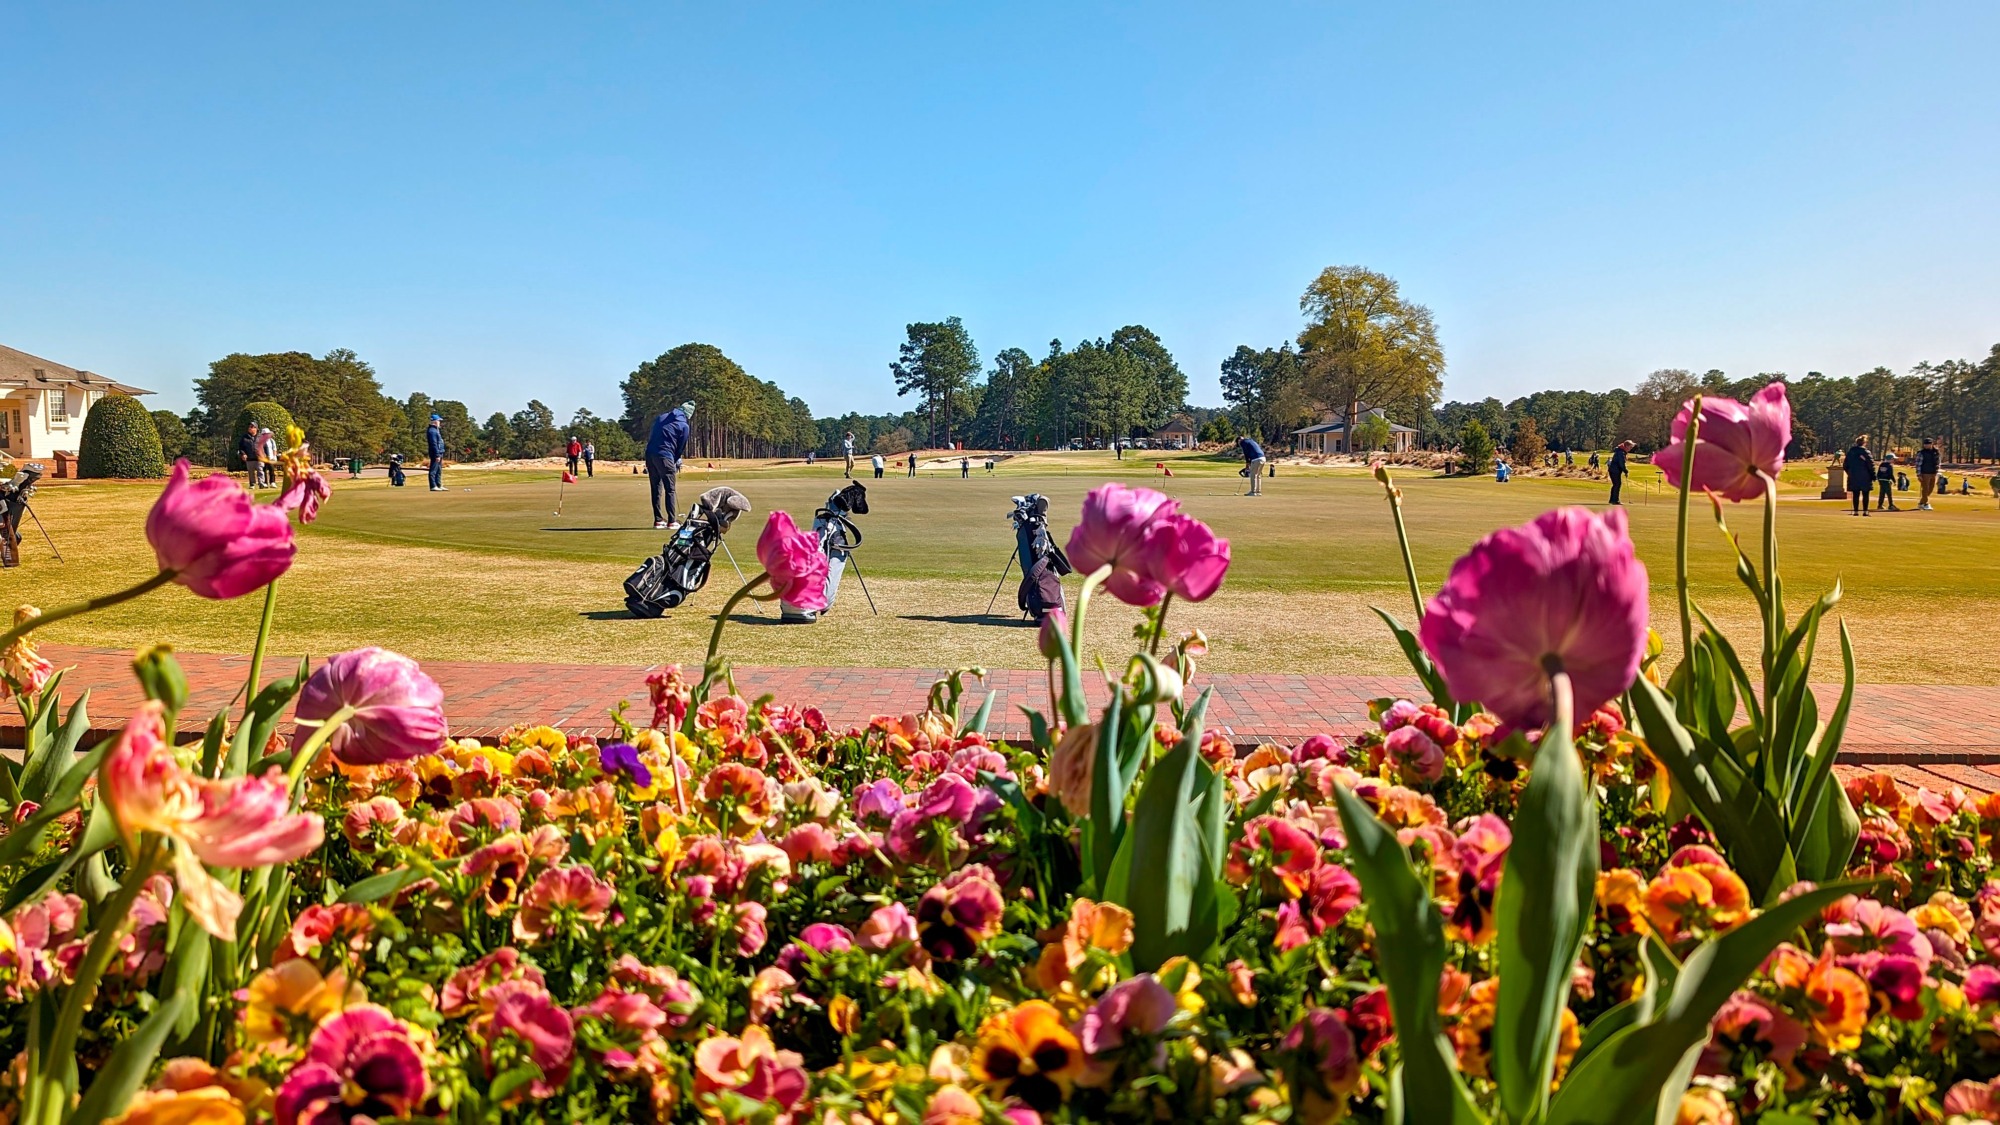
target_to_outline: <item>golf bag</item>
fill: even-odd
[[[659,554],[648,558],[624,583],[626,607],[637,618],[655,618],[678,606],[705,584],[710,574],[712,557],[721,546],[723,537],[738,517],[752,509],[748,500],[734,488],[716,487],[702,493],[691,507],[685,519]]]
[[[1048,499],[1040,493],[1013,497],[1014,508],[1010,515],[1017,536],[1017,555],[1023,575],[1017,594],[1017,604],[1020,610],[1039,624],[1050,612],[1064,608],[1064,599],[1060,579],[1072,572],[1073,567],[1063,550],[1053,539],[1047,527]]]
[[[865,515],[869,511],[865,487],[856,480],[832,494],[824,507],[816,512],[812,530],[821,550],[828,558],[828,575],[826,585],[827,609],[831,609],[836,599],[842,576],[847,566],[851,552],[862,543],[862,533],[849,517],[853,515]],[[811,623],[817,620],[818,612],[803,609],[780,600],[781,620],[787,623]]]
[[[19,565],[20,528],[30,500],[44,471],[43,464],[29,463],[19,468],[11,478],[0,480],[0,567],[12,568]]]
[[[388,459],[388,476],[391,487],[405,487],[406,476],[403,466],[403,457],[400,453],[391,455]]]

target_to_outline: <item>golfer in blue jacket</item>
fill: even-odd
[[[1261,495],[1261,482],[1266,464],[1266,455],[1261,445],[1252,438],[1246,435],[1239,440],[1239,449],[1246,463],[1246,472],[1249,482],[1249,495],[1256,496]]]
[[[447,491],[442,484],[442,472],[445,443],[441,433],[441,415],[435,413],[430,416],[426,436],[429,467],[428,471],[430,492]]]
[[[687,446],[694,403],[686,402],[676,409],[660,413],[653,421],[644,453],[651,494],[656,529],[672,530],[678,526],[676,500],[677,474]]]

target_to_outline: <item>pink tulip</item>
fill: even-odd
[[[1176,512],[1157,517],[1145,539],[1146,566],[1153,579],[1178,598],[1198,602],[1213,595],[1222,582],[1231,562],[1229,541],[1216,536],[1206,524],[1187,515]]]
[[[1114,568],[1104,585],[1115,597],[1134,606],[1157,605],[1167,589],[1156,577],[1145,542],[1156,521],[1177,513],[1179,503],[1156,491],[1111,483],[1092,490],[1085,498],[1080,522],[1069,536],[1067,551],[1074,564],[1087,574],[1107,564]]]
[[[1631,685],[1647,644],[1647,577],[1627,535],[1625,512],[1614,509],[1600,516],[1578,506],[1546,512],[1524,526],[1492,532],[1455,563],[1446,582],[1427,609],[1420,628],[1421,641],[1458,700],[1479,702],[1509,725],[1540,729],[1552,718],[1549,675],[1557,670],[1570,675],[1576,714],[1587,715]]]
[[[284,780],[275,768],[266,776],[213,780],[197,777],[179,764],[167,739],[164,705],[152,700],[139,707],[100,765],[99,788],[130,851],[135,851],[141,834],[163,836],[171,848],[174,873],[191,917],[212,935],[233,941],[242,898],[208,873],[205,865],[241,868],[288,862],[317,849],[323,840],[323,822],[316,813],[291,813]]]
[[[755,546],[758,557],[779,599],[803,611],[819,611],[828,607],[825,589],[828,573],[828,561],[814,537],[799,530],[786,512],[779,510],[771,512]]]
[[[1764,475],[1775,480],[1784,465],[1784,452],[1792,437],[1791,409],[1783,382],[1772,382],[1756,393],[1748,405],[1723,397],[1703,397],[1689,488],[1708,491],[1733,502],[1760,498],[1765,492]],[[1683,406],[1672,423],[1670,444],[1653,455],[1653,463],[1660,468],[1669,483],[1679,488],[1686,445],[1684,440],[1693,408],[1692,400]]]
[[[300,695],[295,714],[298,720],[321,723],[345,705],[355,713],[328,738],[327,747],[334,757],[347,765],[368,765],[407,760],[436,752],[447,736],[441,689],[412,659],[374,646],[334,655],[312,674]],[[295,735],[295,744],[304,742],[314,728],[301,726]]]
[[[1060,658],[1063,637],[1067,634],[1069,627],[1066,614],[1062,608],[1058,607],[1051,610],[1045,615],[1038,629],[1037,643],[1038,651],[1045,660],[1053,662]]]
[[[324,477],[316,470],[309,470],[302,475],[290,479],[276,501],[276,505],[286,511],[299,510],[301,522],[307,524],[314,522],[323,501],[330,497],[330,486]]]
[[[296,552],[292,528],[283,508],[258,504],[229,477],[217,473],[190,484],[186,459],[176,461],[164,490],[147,517],[146,532],[161,569],[174,572],[174,580],[203,598],[228,599],[261,588],[286,572]]]

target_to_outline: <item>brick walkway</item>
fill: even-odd
[[[1983,792],[2000,788],[2000,688],[1860,684],[1842,755],[1843,767],[1884,768],[1906,781],[1937,787],[1955,784]],[[623,698],[645,713],[645,666],[538,665],[440,661],[423,665],[443,688],[454,735],[489,738],[517,721],[541,721],[576,734],[600,735],[610,730],[609,711]],[[1365,723],[1368,699],[1416,691],[1410,678],[1237,674],[1199,677],[1198,685],[1215,689],[1208,720],[1243,744],[1267,741],[1294,742],[1315,733],[1349,734]],[[920,709],[939,669],[737,668],[737,688],[748,697],[774,693],[780,700],[819,706],[836,728],[864,724],[872,715]],[[69,697],[88,686],[93,728],[113,730],[141,699],[124,651],[52,645],[43,650],[59,666],[76,665],[66,680]],[[195,733],[236,694],[247,674],[248,657],[178,653],[190,683],[190,702],[182,717],[184,732]],[[1018,737],[1026,733],[1020,707],[1048,710],[1046,679],[1040,671],[994,670],[983,686],[997,692],[991,723],[994,733]],[[19,719],[0,722],[0,745],[19,745]],[[1823,715],[1835,700],[1822,691]],[[282,658],[273,658],[267,673],[283,668]]]

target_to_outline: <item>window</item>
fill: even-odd
[[[49,419],[50,424],[59,423],[67,423],[68,419],[66,390],[58,388],[48,392],[49,400]]]

